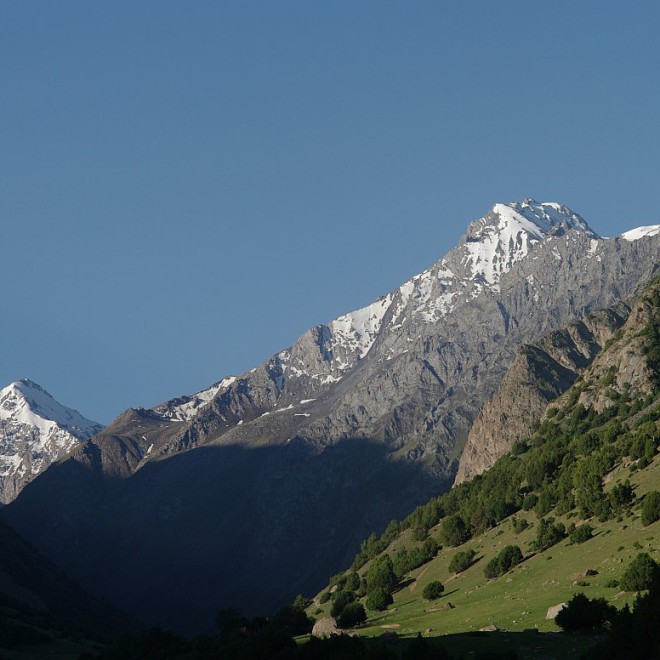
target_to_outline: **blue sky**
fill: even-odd
[[[660,222],[657,200],[660,157],[660,2],[441,2],[337,1],[57,2],[4,0],[0,5],[0,209],[2,266],[0,386],[25,376],[37,381],[64,403],[105,424],[129,406],[146,406],[203,388],[226,375],[244,372],[295,340],[307,328],[369,303],[434,262],[456,243],[469,221],[485,213],[494,202],[534,197],[542,201],[561,201],[583,215],[600,234],[613,235],[635,226]]]

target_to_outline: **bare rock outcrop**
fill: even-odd
[[[598,312],[544,337],[535,345],[525,345],[518,351],[515,359],[494,395],[484,406],[471,429],[460,461],[455,483],[461,483],[488,469],[500,457],[511,450],[515,442],[528,437],[545,412],[549,403],[569,389],[579,375],[590,365],[603,346],[623,324],[630,310],[624,304],[619,303],[612,307]]]
[[[312,631],[312,635],[315,637],[329,637],[335,635],[339,635],[340,633],[335,619],[331,617],[327,617],[318,620],[314,625]]]

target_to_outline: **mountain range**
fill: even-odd
[[[193,396],[184,396],[148,409],[129,410],[88,441],[71,446],[69,454],[24,488],[18,499],[3,509],[3,516],[39,549],[78,578],[86,588],[148,621],[186,631],[206,630],[219,606],[232,605],[251,615],[269,612],[299,592],[316,593],[329,574],[346,566],[365,537],[451,486],[458,473],[459,480],[484,469],[505,448],[495,447],[488,458],[459,459],[467,441],[470,455],[488,442],[467,437],[481,411],[481,428],[491,427],[484,404],[505,384],[504,377],[515,360],[553,359],[554,385],[536,387],[543,397],[565,390],[581,371],[579,354],[590,359],[628,314],[626,304],[658,270],[660,226],[637,228],[614,238],[600,238],[581,217],[562,204],[528,201],[496,205],[483,217],[471,223],[458,245],[430,268],[366,307],[309,330],[294,344],[245,374],[226,378]],[[568,334],[575,346],[572,362],[563,362],[543,337],[620,301],[609,322],[584,321]],[[520,346],[541,342],[522,357]]]

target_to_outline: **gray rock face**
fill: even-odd
[[[30,540],[96,592],[153,622],[189,632],[203,630],[220,606],[235,606],[248,615],[269,613],[298,593],[316,593],[329,575],[349,564],[362,539],[450,486],[469,430],[485,401],[492,396],[520,347],[635,292],[657,267],[660,236],[647,234],[637,240],[599,239],[579,216],[562,206],[526,201],[517,205],[496,205],[485,217],[471,224],[460,244],[433,266],[367,307],[311,329],[294,344],[246,374],[224,380],[205,391],[157,406],[153,411],[132,411],[31,484],[3,514]]]
[[[515,442],[529,437],[535,426],[542,418],[550,402],[568,390],[578,376],[588,367],[604,345],[624,323],[630,311],[625,304],[619,303],[614,307],[602,310],[543,338],[535,345],[524,345],[518,352],[512,365],[505,375],[493,397],[485,404],[470,430],[467,442],[461,457],[455,483],[462,483],[490,468],[498,458],[510,451]]]
[[[578,401],[587,411],[592,409],[600,413],[612,406],[616,406],[621,396],[625,395],[633,399],[644,399],[653,393],[660,383],[660,365],[652,363],[647,350],[652,333],[657,334],[660,323],[660,279],[655,278],[640,296],[634,302],[628,319],[625,324],[614,336],[608,350],[599,355],[583,376],[583,382]],[[557,404],[564,403],[561,398]]]

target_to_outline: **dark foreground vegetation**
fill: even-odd
[[[102,653],[81,655],[79,660],[209,660],[213,659],[260,660],[322,660],[327,659],[364,660],[441,660],[466,657],[484,660],[513,659],[519,657],[515,650],[499,650],[494,642],[499,633],[469,633],[442,638],[425,638],[420,635],[403,638],[389,631],[378,638],[359,637],[359,628],[350,635],[343,634],[321,639],[307,636],[313,622],[305,613],[306,600],[298,597],[293,605],[283,608],[270,618],[257,618],[249,621],[230,609],[224,609],[218,614],[216,634],[189,639],[158,629],[127,635]],[[570,647],[573,639],[580,648],[590,640],[597,642],[583,657],[589,660],[612,660],[625,657],[629,660],[647,660],[660,657],[660,571],[656,563],[642,553],[629,566],[627,574],[643,592],[637,598],[632,608],[626,606],[618,610],[601,598],[590,599],[581,593],[576,594],[555,619],[565,632],[561,641],[563,648]],[[521,641],[528,639],[526,633],[507,633],[509,645],[515,646],[517,636]],[[456,646],[459,636],[461,652],[454,654],[447,649]],[[593,637],[584,637],[585,633],[594,633]]]

